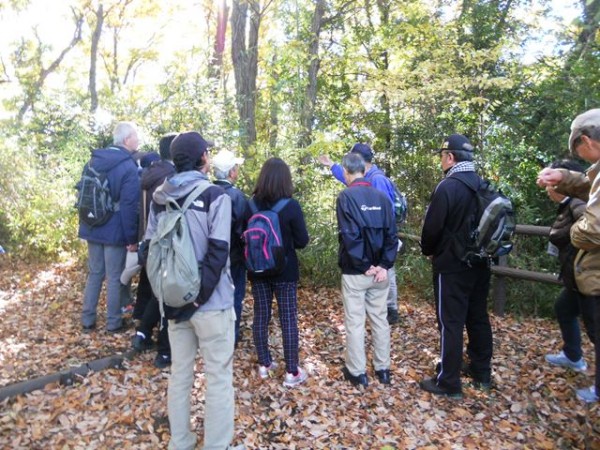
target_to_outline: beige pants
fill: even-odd
[[[371,326],[373,349],[373,364],[375,370],[390,369],[390,329],[387,320],[387,298],[389,287],[389,281],[375,283],[372,276],[358,275],[344,275],[342,277],[342,292],[344,307],[346,335],[346,367],[352,375],[357,376],[366,372],[365,333],[365,322],[367,315]]]
[[[191,391],[195,376],[194,369],[196,355],[199,349],[203,359],[206,383],[204,425],[204,449],[226,449],[233,439],[234,427],[233,359],[235,311],[232,307],[228,310],[196,312],[189,321],[178,323],[170,320],[168,329],[172,355],[171,373],[168,385],[168,408],[171,436],[168,448],[172,450],[191,450],[195,448],[197,437],[190,427]]]

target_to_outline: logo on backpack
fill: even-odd
[[[253,198],[249,203],[252,213],[246,230],[243,234],[244,248],[244,256],[247,270],[255,275],[264,276],[271,276],[280,274],[285,267],[286,261],[281,232],[278,214],[289,201],[289,197],[285,199],[280,199],[271,209],[259,211]]]
[[[115,211],[119,210],[119,203],[113,201],[107,176],[108,171],[98,171],[92,167],[91,159],[85,166],[80,180],[76,187],[79,191],[77,201],[75,205],[78,211],[80,221],[92,227],[100,226],[106,224],[110,219]]]
[[[200,291],[201,281],[201,270],[195,252],[185,213],[191,205],[205,189],[211,184],[207,181],[202,183],[189,194],[181,208],[175,200],[171,199],[166,203],[166,210],[159,218],[155,235],[150,241],[146,266],[147,275],[153,291],[159,302],[161,313],[164,317],[163,304],[175,308],[180,308],[196,301]]]
[[[466,252],[464,260],[468,263],[481,261],[485,258],[494,258],[509,254],[513,246],[512,240],[516,226],[515,212],[511,201],[499,190],[494,187],[489,181],[481,180],[480,186],[476,192],[477,208],[476,213],[473,218],[472,229],[466,245]]]

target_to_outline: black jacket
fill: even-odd
[[[566,288],[571,290],[576,289],[576,285],[574,275],[574,260],[578,250],[571,244],[570,235],[571,226],[582,216],[586,208],[586,202],[576,198],[569,198],[564,203],[559,204],[557,216],[550,230],[549,241],[559,249],[559,259],[561,267],[560,278],[563,282]]]
[[[482,179],[474,172],[456,172],[445,178],[438,184],[433,193],[425,218],[421,236],[421,248],[424,255],[432,257],[433,270],[438,273],[447,273],[465,271],[471,268],[461,259],[464,254],[467,239],[473,225],[473,219],[477,208],[477,204],[475,191]]]
[[[175,174],[176,171],[173,163],[165,160],[161,160],[155,162],[148,167],[142,170],[141,179],[140,218],[140,240],[143,239],[145,232],[150,210],[150,205],[154,191],[163,183],[165,179]]]
[[[344,274],[354,275],[363,274],[372,266],[380,266],[388,269],[393,266],[398,251],[398,241],[393,209],[387,196],[373,187],[363,177],[356,180],[348,187],[338,195],[336,206],[336,211],[338,223],[339,243],[338,264]]]
[[[250,216],[250,209],[248,204],[248,200],[243,192],[232,185],[229,181],[223,180],[216,180],[214,184],[222,187],[227,195],[231,198],[232,204],[232,220],[230,246],[230,259],[231,265],[235,265],[244,264],[244,244],[242,238],[242,233],[246,230],[248,220]]]

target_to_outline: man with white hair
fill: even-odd
[[[244,193],[234,186],[239,176],[239,166],[244,162],[244,158],[237,157],[230,150],[221,150],[211,160],[214,174],[216,179],[215,184],[223,188],[232,201],[231,239],[230,244],[230,268],[234,286],[234,307],[236,315],[235,328],[235,345],[237,346],[241,339],[240,328],[240,323],[244,298],[246,289],[246,270],[244,258],[244,247],[242,239],[242,235],[246,228],[250,213],[248,200]]]
[[[579,198],[587,201],[585,212],[570,229],[571,243],[579,249],[574,265],[577,288],[585,297],[585,301],[592,304],[594,327],[590,334],[595,346],[595,384],[588,388],[577,389],[576,393],[578,398],[587,402],[597,402],[600,398],[600,178],[598,174],[600,170],[600,109],[592,109],[576,117],[572,122],[569,140],[569,149],[575,155],[592,164],[585,174],[564,169],[545,168],[538,174],[537,183],[540,187],[552,187],[561,194]]]
[[[107,289],[107,311],[106,330],[112,333],[124,330],[121,312],[122,300],[128,295],[127,290],[120,282],[120,276],[125,266],[127,250],[133,251],[137,250],[138,225],[138,206],[140,195],[140,187],[136,164],[130,155],[138,149],[139,141],[136,126],[130,122],[119,122],[113,132],[113,145],[104,149],[99,149],[91,151],[91,158],[87,165],[98,172],[106,174],[111,199],[114,203],[114,211],[106,222],[100,225],[91,225],[84,220],[80,220],[78,236],[88,242],[88,265],[89,271],[85,289],[81,321],[84,332],[94,331],[96,327],[97,305],[103,281],[106,277]]]

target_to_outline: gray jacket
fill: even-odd
[[[192,204],[186,212],[186,217],[190,230],[196,256],[202,268],[200,293],[198,297],[200,303],[206,302],[198,308],[203,311],[228,309],[233,307],[233,296],[234,288],[230,272],[229,252],[231,221],[231,200],[220,187],[211,184]],[[151,239],[155,234],[159,216],[165,211],[165,205],[168,198],[175,199],[181,206],[189,193],[201,182],[208,179],[205,174],[197,171],[188,171],[176,174],[167,180],[154,191],[145,239]],[[168,319],[179,321],[188,320],[197,309],[191,304],[185,307],[177,309],[165,307],[165,313]]]

